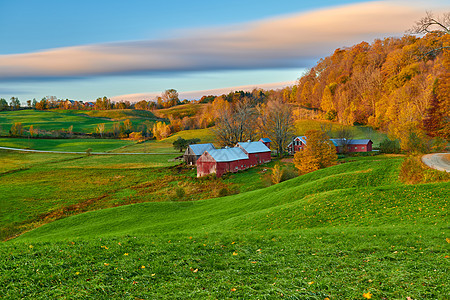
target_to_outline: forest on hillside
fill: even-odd
[[[336,49],[332,55],[322,59],[318,63],[299,79],[297,84],[284,94],[290,101],[305,107],[319,110],[324,118],[346,124],[358,124],[367,125],[389,132],[392,137],[402,139],[404,135],[414,133],[418,135],[425,133],[432,137],[438,136],[448,139],[450,131],[449,122],[450,92],[450,35],[442,32],[432,32],[421,38],[409,35],[399,38],[376,39],[373,43],[362,42],[346,49]]]

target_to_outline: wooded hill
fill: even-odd
[[[349,48],[335,50],[333,54],[321,60],[302,77],[289,93],[290,101],[305,107],[322,110],[325,118],[347,124],[363,124],[387,131],[394,137],[403,139],[405,134],[415,133],[419,135],[424,132],[431,136],[440,136],[448,139],[450,131],[449,124],[450,90],[450,35],[434,32],[420,38],[408,35],[401,38],[376,39],[373,43],[362,42]],[[285,99],[289,91],[284,92]]]

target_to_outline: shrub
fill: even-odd
[[[175,190],[176,196],[179,200],[180,199],[184,198],[185,194],[186,194],[184,188],[180,187],[177,187]]]
[[[420,156],[410,156],[404,160],[400,168],[400,172],[399,177],[402,182],[409,184],[425,183],[429,182],[446,181],[450,180],[450,175],[449,173],[428,168],[422,162]]]
[[[380,145],[380,152],[383,153],[397,154],[400,153],[401,149],[400,148],[400,144],[398,140],[391,140],[387,138],[381,142]]]
[[[284,170],[283,169],[280,165],[281,164],[277,164],[273,167],[272,172],[272,182],[273,184],[277,184],[281,182],[283,177]]]
[[[143,137],[141,132],[132,132],[129,134],[129,138],[132,140],[139,141],[144,140],[144,137]]]

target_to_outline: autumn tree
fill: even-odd
[[[170,126],[162,122],[156,122],[153,126],[153,134],[156,139],[159,140],[166,138],[171,134]]]
[[[18,122],[17,122],[13,124],[10,130],[10,135],[13,136],[22,136],[23,132],[23,127],[22,123]]]
[[[103,136],[104,131],[105,133],[105,123],[101,123],[97,125],[96,129],[96,133],[100,135],[102,138]]]
[[[261,135],[266,136],[271,140],[276,150],[278,156],[282,156],[287,146],[291,140],[295,130],[293,120],[291,107],[278,99],[272,99],[266,105],[262,105],[258,107],[260,115],[259,120],[259,124]]]
[[[336,164],[337,157],[336,150],[335,146],[331,142],[328,136],[322,132],[317,130],[311,130],[305,133],[306,139],[306,145],[304,149],[295,153],[293,161],[295,166],[298,170],[300,174],[304,174],[328,167]]]
[[[256,131],[257,115],[255,107],[252,104],[247,98],[238,99],[238,102],[231,104],[222,99],[217,101],[222,101],[220,105],[218,103],[216,114],[217,118],[215,123],[216,125],[214,129],[218,143],[222,146],[233,146],[238,142],[249,140],[252,140],[256,135]],[[217,99],[213,103],[214,106]]]
[[[168,89],[164,91],[161,96],[162,106],[165,108],[167,108],[180,104],[179,95],[176,89]]]

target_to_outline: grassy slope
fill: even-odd
[[[143,233],[147,232],[158,233],[190,231],[242,230],[295,229],[315,227],[321,223],[334,222],[338,225],[383,225],[393,223],[402,223],[403,219],[427,224],[436,222],[433,217],[429,223],[427,219],[430,215],[442,215],[441,209],[447,206],[445,197],[447,192],[448,183],[428,185],[406,186],[396,183],[397,169],[400,159],[348,163],[310,174],[264,189],[228,197],[196,202],[178,203],[151,203],[122,207],[80,215],[69,219],[47,225],[24,235],[22,239],[35,238],[46,240],[97,236],[101,231],[101,236]],[[423,213],[409,216],[408,212],[419,204],[426,205]],[[323,216],[315,213],[318,205],[322,206]],[[427,201],[431,197],[437,198],[433,202]],[[265,218],[267,214],[274,216]]]
[[[128,110],[85,111],[73,110],[57,110],[41,111],[33,110],[11,111],[6,111],[0,112],[0,127],[5,135],[14,123],[20,122],[27,130],[31,124],[35,129],[54,130],[68,129],[72,124],[74,132],[94,133],[98,123],[105,123],[105,130],[110,130],[114,122],[130,119],[133,125],[137,126],[142,123],[146,122],[151,124],[158,119],[150,111]]]
[[[158,117],[163,118],[169,118],[169,116],[176,118],[182,119],[186,116],[191,117],[198,113],[202,108],[205,104],[200,104],[188,103],[190,104],[186,104],[180,105],[165,109],[160,109],[155,111],[155,113]]]
[[[450,291],[447,284],[448,250],[448,183],[416,185],[403,185],[397,181],[400,158],[375,157],[344,164],[302,176],[265,189],[227,197],[195,202],[146,203],[86,213],[46,225],[0,247],[1,273],[5,274],[0,283],[5,295],[13,297],[21,296],[38,297],[78,297],[173,298],[277,298],[282,296],[293,299],[363,299],[363,293],[372,293],[374,299],[406,299],[445,299]]]
[[[15,138],[0,138],[0,146],[7,147],[38,150],[71,152],[83,152],[90,148],[91,148],[93,152],[106,152],[127,146],[137,144],[133,141],[110,139],[37,139]]]
[[[264,167],[255,168],[247,172],[231,176],[225,180],[208,179],[204,180],[196,180],[196,170],[173,168],[177,163],[172,159],[179,154],[159,155],[111,155],[93,156],[61,154],[24,153],[0,150],[0,240],[59,218],[91,210],[150,201],[183,201],[216,197],[221,189],[225,189],[230,193],[256,189],[265,186],[264,175],[258,172]],[[177,196],[175,188],[183,189],[185,195],[181,197]]]
[[[116,150],[113,152],[120,153],[132,152],[143,153],[172,153],[180,155],[184,154],[177,151],[173,147],[173,142],[179,137],[186,139],[200,138],[202,144],[203,143],[215,142],[215,136],[211,128],[205,128],[207,129],[186,130],[178,132],[174,134],[167,138],[160,141],[153,140],[147,141],[143,143],[127,146]]]

